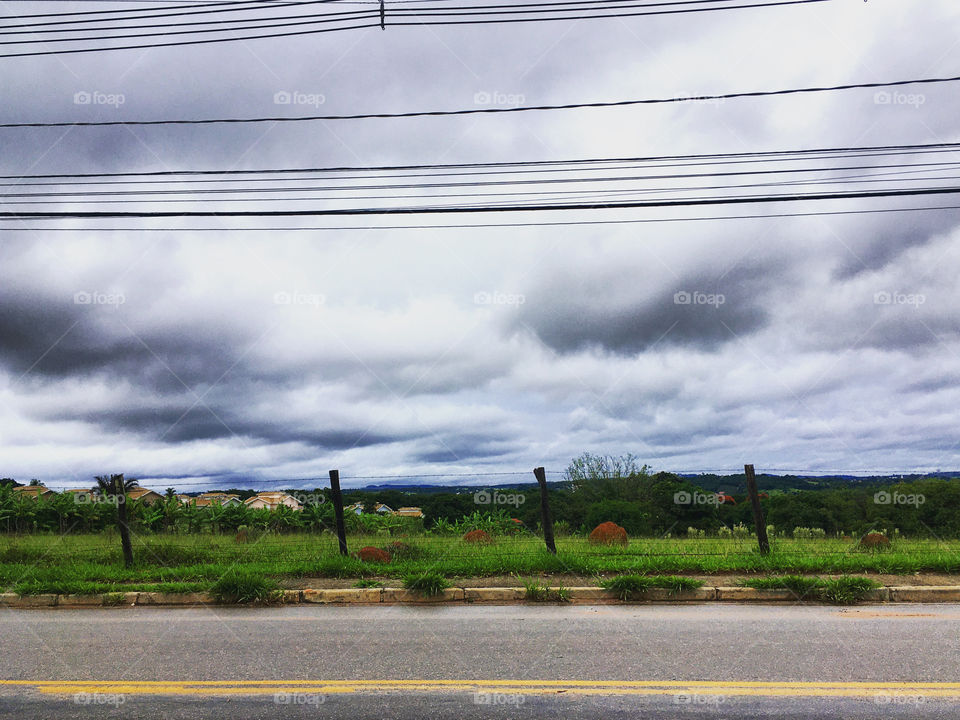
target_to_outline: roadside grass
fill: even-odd
[[[449,581],[442,575],[436,572],[426,572],[422,574],[411,574],[404,577],[403,584],[406,589],[425,597],[432,597],[442,594],[444,590],[450,586]]]
[[[216,601],[222,603],[261,603],[276,602],[282,599],[282,592],[277,582],[260,574],[244,568],[233,568],[211,585],[210,592]]]
[[[435,572],[449,579],[506,575],[531,576],[566,574],[587,576],[632,575],[645,577],[675,575],[674,589],[683,589],[684,575],[737,573],[760,576],[849,575],[860,573],[909,574],[920,572],[960,574],[960,541],[897,539],[885,553],[858,553],[853,542],[836,539],[777,539],[769,556],[761,556],[750,539],[716,538],[632,539],[627,547],[596,546],[581,537],[559,537],[556,557],[546,550],[541,539],[531,535],[498,537],[490,544],[468,544],[455,537],[425,535],[399,539],[407,546],[389,563],[367,563],[339,554],[336,538],[329,533],[266,534],[249,543],[237,543],[231,535],[153,535],[134,538],[135,567],[123,568],[118,539],[107,534],[66,535],[0,536],[0,591],[21,593],[76,592],[80,586],[92,592],[115,592],[180,587],[182,592],[209,591],[217,581],[237,567],[276,581],[312,577],[359,579],[367,577],[396,578]],[[386,546],[390,538],[372,535],[347,537],[351,550],[366,546]]]
[[[640,599],[646,591],[652,588],[663,588],[675,593],[696,589],[703,586],[704,582],[693,578],[678,576],[658,576],[621,575],[606,579],[600,581],[600,586],[606,590],[615,593],[621,600]]]
[[[530,602],[570,602],[570,597],[568,589],[562,586],[552,588],[540,580],[528,578],[520,578],[522,584],[525,590],[525,599]]]
[[[845,576],[825,579],[817,577],[790,576],[751,578],[740,581],[741,586],[763,589],[788,589],[800,599],[821,600],[838,605],[848,605],[855,604],[866,598],[870,591],[879,587],[879,583],[869,578],[854,576]]]

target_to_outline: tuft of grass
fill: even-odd
[[[826,580],[820,592],[823,599],[832,604],[839,605],[851,605],[863,601],[870,591],[881,586],[870,578],[851,576],[844,576],[833,579]]]
[[[440,595],[444,590],[450,586],[449,582],[442,574],[435,572],[427,572],[422,574],[411,574],[404,577],[403,584],[406,589],[426,597],[430,597]]]
[[[562,586],[555,588],[551,588],[535,579],[525,579],[521,580],[525,589],[525,599],[530,602],[570,602],[570,597],[569,590]]]
[[[378,588],[383,587],[382,582],[372,579],[367,578],[363,578],[354,583],[353,587],[358,588]]]
[[[653,578],[653,586],[666,589],[673,593],[678,593],[697,589],[703,586],[704,582],[693,578],[678,576],[661,576]]]
[[[821,578],[795,575],[787,575],[785,576],[774,576],[759,578],[752,578],[740,581],[741,586],[759,589],[786,589],[794,593],[798,599],[803,599],[809,596],[816,597],[825,583]]]
[[[615,593],[619,599],[624,601],[635,598],[651,587],[653,587],[653,579],[647,576],[633,575],[622,575],[600,581],[600,586],[606,590]]]
[[[110,592],[102,594],[102,605],[110,607],[117,606],[123,603],[124,599],[124,593],[120,592]]]
[[[211,594],[217,602],[238,604],[256,602],[261,603],[278,602],[282,597],[282,591],[275,581],[257,572],[239,568],[230,570],[216,581],[210,589]]]

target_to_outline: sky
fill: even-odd
[[[520,228],[358,229],[424,220],[301,218],[280,223],[255,219],[2,222],[0,229],[0,475],[57,486],[88,485],[94,475],[117,471],[163,486],[264,484],[281,479],[321,477],[338,467],[348,487],[378,476],[439,475],[433,482],[485,482],[483,473],[562,469],[580,453],[632,454],[658,471],[732,471],[752,462],[760,472],[960,469],[956,408],[960,407],[960,210],[675,222],[710,213],[694,208],[666,212],[635,210],[522,213],[483,221],[532,223]],[[408,111],[666,97],[959,75],[960,7],[954,0],[839,0],[821,4],[671,16],[457,27],[399,27],[178,48],[0,59],[0,122],[227,117]],[[872,90],[619,108],[425,118],[197,126],[134,126],[0,129],[1,174],[362,166],[670,155],[960,141],[960,97],[955,83],[912,88],[887,103]],[[716,214],[842,211],[959,204],[947,198],[824,201],[712,210]],[[537,225],[549,221],[647,220],[629,224]],[[0,13],[38,11],[44,3],[6,3]],[[286,91],[311,104],[277,106],[275,96]],[[475,223],[478,218],[452,214],[423,223]],[[78,105],[77,92],[114,100]],[[678,302],[684,293],[714,302]]]

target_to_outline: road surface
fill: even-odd
[[[540,718],[960,718],[960,605],[865,606],[847,609],[813,606],[698,605],[371,607],[304,606],[250,609],[202,608],[156,608],[0,610],[0,718],[142,717],[149,718]]]

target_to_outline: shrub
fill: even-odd
[[[626,530],[612,522],[604,522],[594,528],[589,537],[589,543],[594,544],[612,545],[617,544],[625,546],[628,544],[628,538]]]
[[[859,548],[867,550],[877,550],[888,549],[890,546],[890,540],[883,534],[876,532],[870,532],[862,537],[858,544]]]
[[[391,556],[386,550],[371,546],[367,546],[360,549],[357,553],[357,558],[363,562],[387,563],[391,562]]]
[[[463,541],[469,543],[491,543],[494,541],[488,532],[478,529],[466,533],[462,538]]]
[[[425,548],[399,541],[395,541],[383,547],[384,551],[389,554],[390,558],[394,560],[418,560],[427,557],[429,554]]]
[[[600,584],[605,590],[615,593],[623,601],[636,597],[654,585],[653,581],[650,577],[635,575],[621,575],[615,577],[603,580]]]
[[[435,572],[428,572],[419,575],[415,574],[405,576],[403,582],[404,588],[411,591],[427,597],[440,595],[450,584],[444,576]]]
[[[258,573],[238,568],[229,571],[214,583],[209,591],[217,602],[225,603],[278,602],[282,597],[282,592],[276,582]]]
[[[826,536],[826,531],[821,528],[795,527],[792,534],[795,539],[824,539]]]
[[[732,537],[737,538],[745,538],[749,537],[750,533],[748,528],[741,522],[733,526],[731,530]]]

